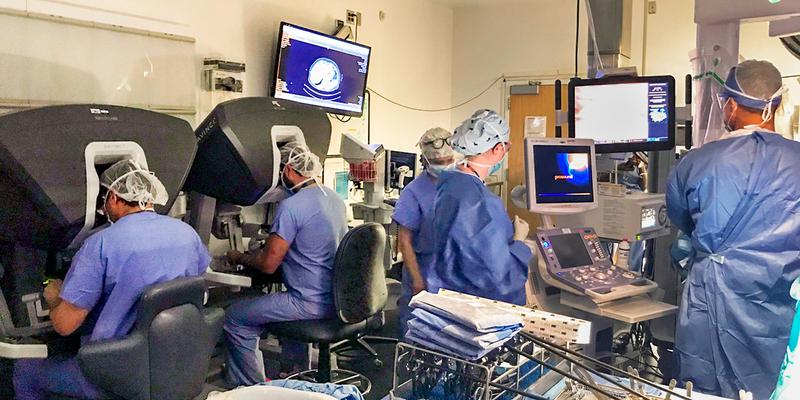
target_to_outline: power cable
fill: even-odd
[[[489,84],[483,91],[467,100],[453,106],[445,108],[428,109],[410,106],[402,104],[387,97],[370,86],[368,90],[384,100],[399,107],[415,111],[424,112],[439,112],[452,110],[465,105],[479,98],[489,90],[504,77],[501,75]]]

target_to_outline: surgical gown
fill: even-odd
[[[428,279],[428,291],[435,293],[441,288],[506,302],[524,305],[526,300],[525,286],[528,274],[528,263],[532,255],[530,248],[522,242],[513,240],[513,226],[500,198],[493,194],[477,176],[454,170],[442,172],[439,180],[434,207],[434,268]]]
[[[739,388],[752,391],[756,399],[767,399],[774,388],[790,333],[795,303],[789,295],[790,286],[800,272],[800,144],[767,132],[752,132],[707,144],[689,152],[673,171],[668,181],[667,204],[670,220],[682,231],[690,236],[694,252],[680,307],[675,347],[681,381],[691,380],[699,391],[730,397],[736,397]]]
[[[436,181],[428,172],[424,172],[404,188],[397,203],[392,217],[395,222],[413,232],[413,248],[422,277],[427,283],[427,277],[433,257],[433,210],[436,191]],[[402,294],[398,302],[400,316],[401,328],[404,332],[410,313],[408,305],[412,295],[412,280],[408,270],[404,267],[402,275]]]

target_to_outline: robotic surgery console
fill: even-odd
[[[70,264],[71,257],[89,235],[107,226],[107,220],[96,211],[102,203],[98,177],[112,164],[123,159],[133,159],[157,174],[169,193],[169,202],[164,206],[156,206],[157,213],[167,213],[183,184],[196,150],[196,145],[190,125],[184,120],[155,112],[125,107],[102,105],[61,105],[25,110],[0,116],[0,266],[0,288],[0,358],[37,357],[47,353],[40,347],[15,346],[9,343],[27,342],[19,338],[28,338],[50,331],[48,312],[40,297],[45,278],[63,278]]]
[[[600,303],[650,292],[657,288],[656,284],[633,272],[612,265],[610,259],[593,228],[557,228],[537,231],[536,240],[540,256],[540,274],[548,284],[579,294],[587,295]]]
[[[250,274],[238,272],[234,266],[227,265],[222,255],[229,249],[245,251],[245,239],[249,239],[249,249],[256,250],[261,239],[265,239],[268,225],[269,204],[278,202],[287,196],[280,184],[280,147],[289,142],[296,141],[304,143],[323,161],[328,152],[331,128],[330,121],[324,112],[316,108],[286,101],[260,97],[233,99],[217,105],[195,131],[198,150],[184,187],[190,198],[189,222],[197,231],[215,257],[212,269],[205,277],[211,282],[236,287],[252,286]]]

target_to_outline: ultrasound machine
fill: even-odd
[[[597,329],[608,326],[611,320],[634,323],[674,314],[677,307],[660,301],[659,286],[638,271],[613,264],[607,245],[608,241],[641,240],[668,233],[663,194],[631,193],[597,182],[597,152],[619,152],[657,150],[674,147],[674,82],[671,77],[622,77],[596,80],[575,80],[570,83],[570,138],[547,138],[529,137],[525,139],[524,154],[526,176],[525,185],[512,191],[512,201],[519,207],[540,215],[542,224],[528,242],[536,255],[530,264],[529,304],[546,310],[569,314],[596,322]]]
[[[612,265],[610,257],[605,248],[600,243],[598,235],[593,227],[555,227],[551,215],[574,214],[589,211],[597,207],[597,189],[594,142],[589,139],[561,139],[527,138],[525,142],[525,156],[528,209],[543,216],[544,225],[535,235],[538,258],[538,274],[547,285],[580,295],[587,296],[597,303],[602,303],[647,293],[656,289],[656,285],[639,274]]]

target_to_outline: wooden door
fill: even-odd
[[[512,144],[508,159],[508,181],[506,198],[510,200],[510,191],[516,186],[524,183],[525,179],[524,150],[524,124],[526,116],[547,116],[546,137],[555,137],[555,85],[541,85],[538,95],[510,95],[510,104],[509,122],[511,130],[510,139]],[[508,211],[512,219],[516,214],[528,222],[531,228],[531,232],[535,232],[536,227],[541,226],[541,220],[538,215],[516,207],[508,200]],[[567,84],[562,84],[562,109],[566,110]],[[568,134],[566,123],[561,133],[565,138]]]

